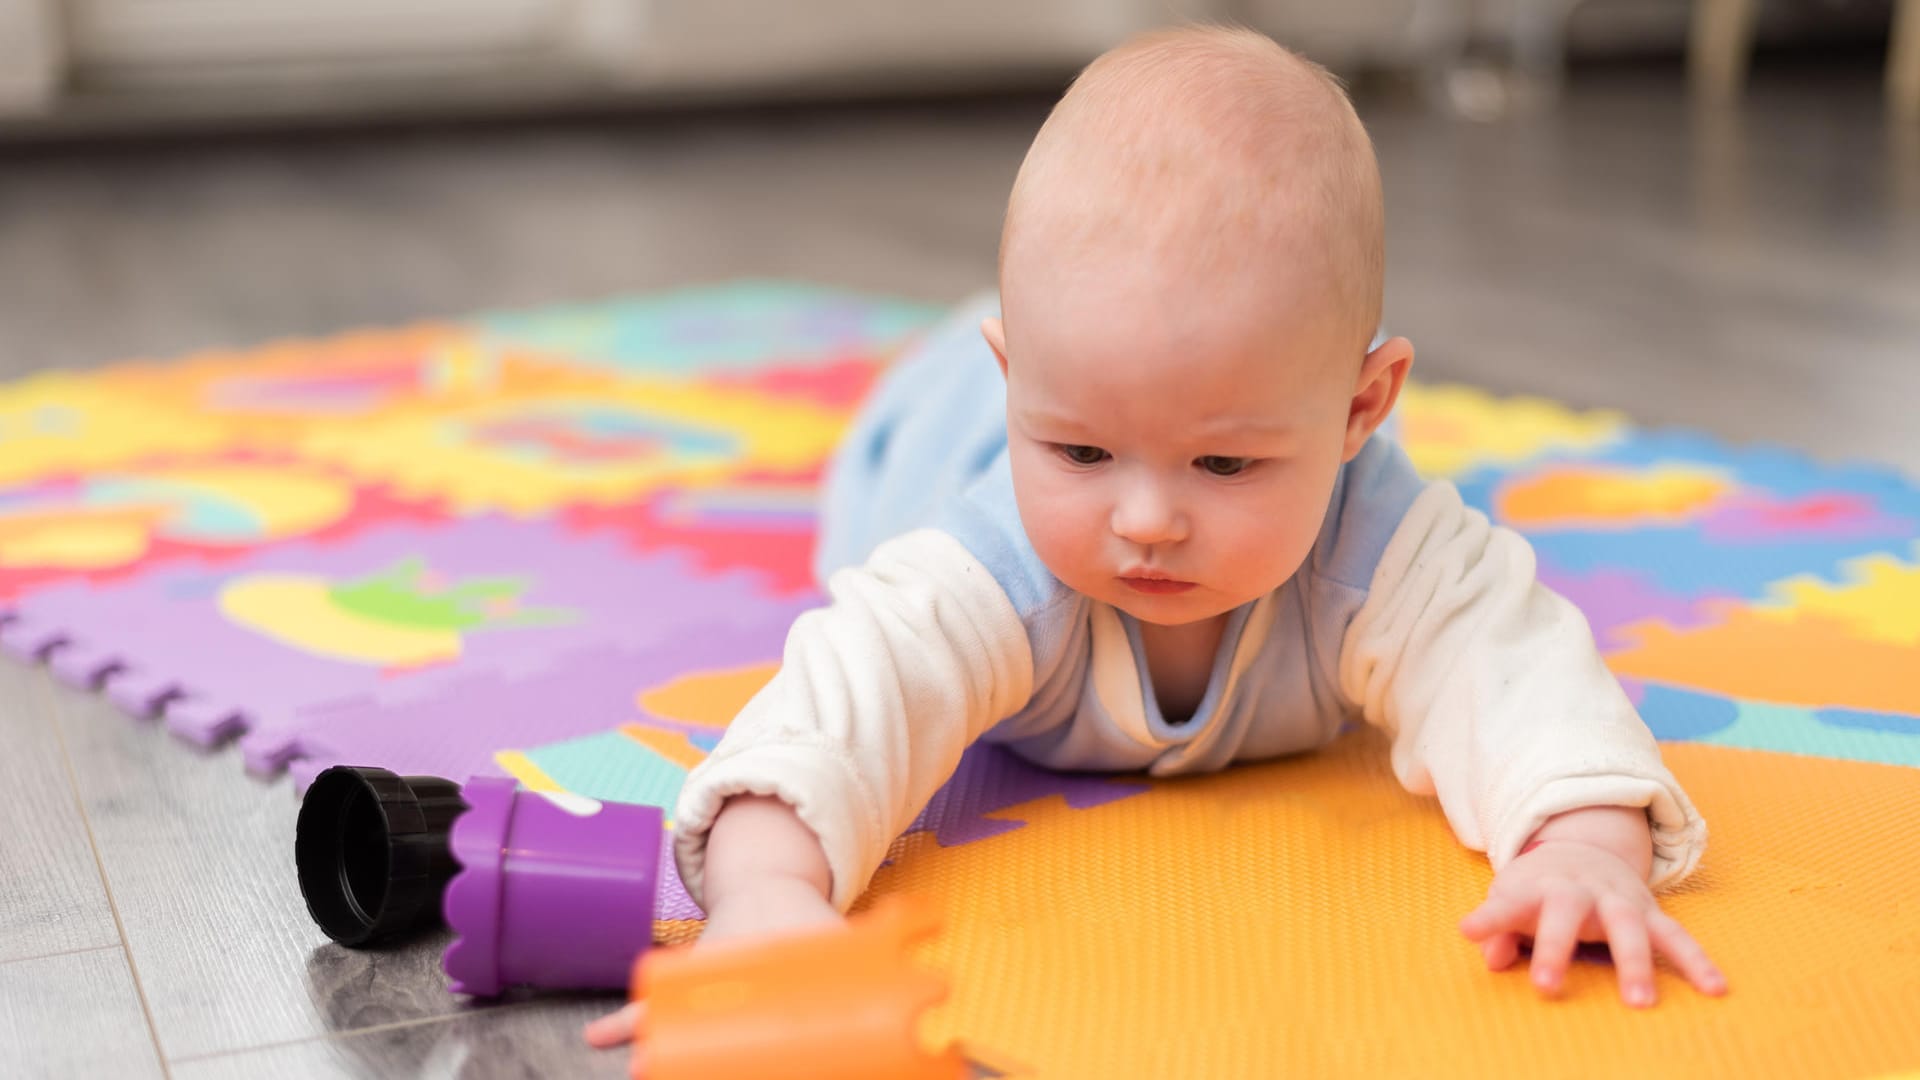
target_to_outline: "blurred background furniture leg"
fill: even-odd
[[[1887,91],[1890,105],[1896,116],[1908,121],[1920,120],[1920,0],[1898,0],[1895,10],[1887,73]]]
[[[1736,98],[1743,89],[1752,42],[1758,0],[1696,0],[1689,43],[1689,73],[1695,93],[1710,100],[1727,101]]]
[[[1745,84],[1753,41],[1758,0],[1696,0],[1689,44],[1689,72],[1695,91],[1707,100],[1728,101],[1738,97]],[[1920,118],[1920,0],[1895,0],[1886,74],[1887,95],[1891,112],[1902,119]]]
[[[1583,0],[1512,0],[1510,49],[1515,72],[1535,92],[1549,98],[1556,96],[1564,80],[1567,49],[1568,26],[1574,10]]]
[[[57,0],[0,0],[0,115],[38,113],[51,103],[64,72],[64,46]]]

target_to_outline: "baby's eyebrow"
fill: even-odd
[[[1199,438],[1208,439],[1243,437],[1268,438],[1278,439],[1293,435],[1295,428],[1292,423],[1282,419],[1262,417],[1224,417],[1196,422],[1190,428]]]
[[[1016,407],[1016,412],[1026,421],[1037,424],[1056,434],[1087,436],[1093,430],[1071,416],[1036,407]]]

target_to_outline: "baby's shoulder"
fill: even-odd
[[[1040,558],[1022,524],[1015,498],[1007,452],[1003,449],[966,488],[943,501],[932,525],[956,539],[993,577],[1024,622],[1029,624],[1061,609],[1078,595],[1055,577]]]
[[[1308,572],[1320,581],[1366,592],[1393,535],[1428,484],[1418,474],[1404,450],[1390,437],[1376,433],[1350,462],[1345,464],[1337,477],[1321,532],[1308,558]]]

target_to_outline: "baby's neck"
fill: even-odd
[[[1139,623],[1142,645],[1146,655],[1150,678],[1162,716],[1171,723],[1182,723],[1191,718],[1204,697],[1228,617],[1223,614],[1211,618],[1178,626],[1164,626],[1143,622]]]

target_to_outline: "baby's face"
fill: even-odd
[[[1286,302],[1269,294],[1244,305],[1204,290],[1132,289],[1082,280],[1069,289],[1010,293],[1004,297],[1006,322],[985,327],[1007,368],[1010,454],[1022,524],[1047,567],[1070,588],[1157,625],[1178,625],[1219,615],[1274,590],[1296,572],[1318,536],[1340,465],[1349,455],[1349,419],[1359,358],[1328,354],[1341,339],[1308,311],[1289,316]]]

